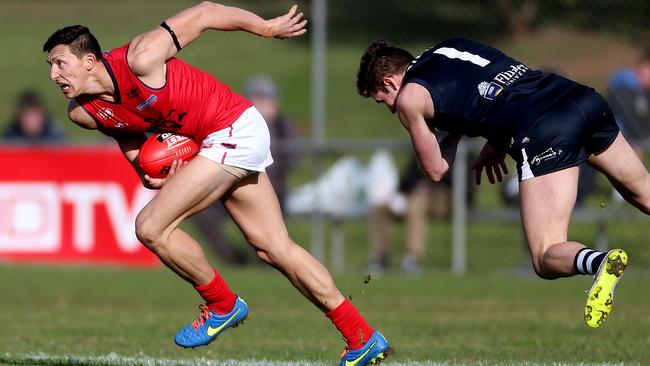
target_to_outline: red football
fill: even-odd
[[[138,158],[138,162],[143,172],[153,178],[164,178],[168,173],[174,160],[190,161],[199,151],[198,145],[190,138],[186,136],[169,133],[163,133],[150,136],[141,147]]]

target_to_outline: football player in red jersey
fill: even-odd
[[[194,286],[205,301],[198,318],[176,333],[175,342],[182,347],[195,347],[208,344],[226,329],[242,322],[249,311],[246,303],[232,292],[217,271],[210,266],[202,249],[194,239],[178,227],[181,221],[220,199],[234,221],[262,260],[281,271],[299,291],[327,315],[348,342],[345,361],[363,365],[382,359],[390,350],[382,335],[369,326],[350,302],[340,293],[327,269],[305,250],[291,240],[287,232],[276,196],[264,168],[272,163],[269,147],[269,133],[265,121],[248,100],[233,92],[213,76],[174,57],[181,49],[197,39],[206,30],[245,31],[267,38],[289,38],[305,34],[307,22],[294,5],[285,15],[266,20],[246,10],[204,1],[173,16],[154,29],[138,36],[125,45],[103,54],[95,37],[83,26],[70,26],[56,31],[45,43],[43,49],[51,66],[50,76],[70,101],[68,112],[71,120],[84,128],[97,129],[115,138],[127,159],[131,162],[146,186],[161,190],[139,213],[135,225],[138,239],[157,255],[165,265]],[[187,164],[177,160],[166,179],[155,179],[142,174],[135,160],[147,132],[171,132],[190,136],[202,146],[199,155]]]

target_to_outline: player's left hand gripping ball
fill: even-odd
[[[174,160],[190,161],[199,151],[199,147],[192,139],[186,136],[169,133],[162,133],[150,136],[141,147],[138,157],[138,163],[144,173],[152,178],[165,178],[169,172]]]

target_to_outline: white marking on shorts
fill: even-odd
[[[521,169],[522,173],[521,180],[525,180],[530,179],[535,177],[531,170],[530,166],[528,162],[527,153],[526,155],[525,147],[521,149],[523,160]]]

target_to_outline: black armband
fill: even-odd
[[[164,21],[159,25],[163,28],[168,31],[172,38],[174,44],[177,50],[177,51],[181,51],[181,46],[178,40],[176,35],[169,25]]]

